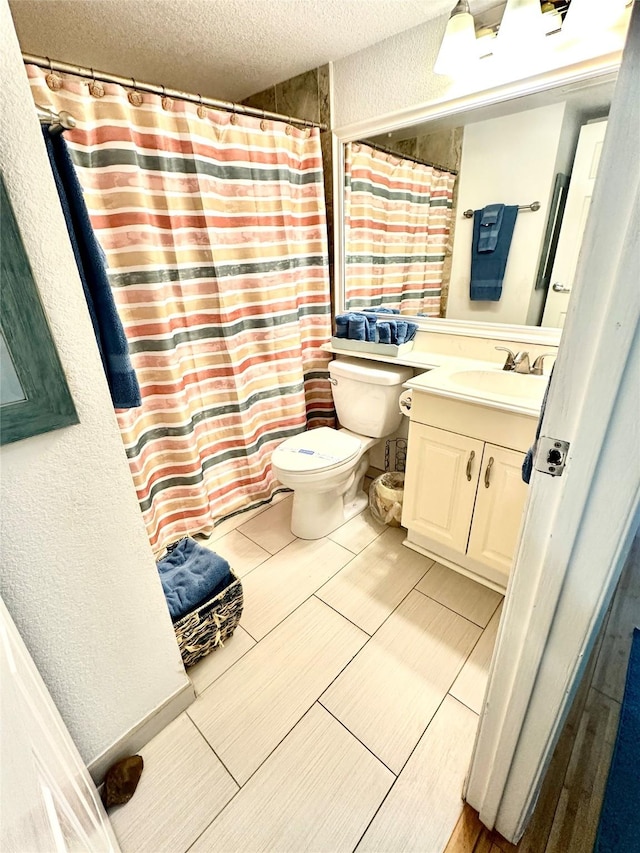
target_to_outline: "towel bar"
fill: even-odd
[[[525,210],[537,211],[541,208],[541,204],[539,201],[535,201],[528,205],[524,205],[518,206],[518,211]],[[470,209],[466,209],[463,213],[464,218],[470,219],[473,218],[474,210]]]

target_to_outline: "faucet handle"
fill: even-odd
[[[515,369],[515,355],[510,349],[506,347],[496,346],[495,350],[499,351],[503,351],[508,353],[506,360],[502,369],[506,371],[510,371]]]
[[[532,367],[530,372],[534,375],[543,375],[543,362],[546,357],[552,356],[556,356],[558,354],[554,352],[550,352],[539,355],[535,360]]]

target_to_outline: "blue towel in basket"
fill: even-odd
[[[170,613],[174,622],[224,590],[233,580],[229,564],[225,559],[189,538],[184,538],[171,547],[167,555],[158,561],[157,566]]]

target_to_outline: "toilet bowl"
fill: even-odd
[[[342,428],[337,430],[327,427],[306,431],[286,440],[272,453],[272,468],[279,481],[294,491],[291,522],[291,532],[301,539],[316,539],[325,536],[363,510],[368,505],[368,495],[363,490],[363,481],[369,466],[369,451],[384,438],[396,431],[402,418],[398,405],[402,384],[413,375],[411,369],[392,365],[379,364],[348,358],[334,360],[329,366],[335,405]]]

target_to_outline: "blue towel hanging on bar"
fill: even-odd
[[[518,206],[490,205],[483,209],[474,211],[471,268],[470,297],[471,301],[499,301],[502,294],[502,286],[515,224],[518,213]],[[484,218],[485,226],[481,225]]]

